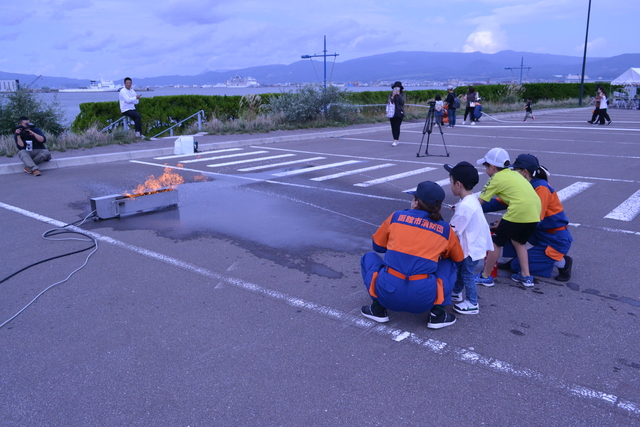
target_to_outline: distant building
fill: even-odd
[[[565,77],[565,83],[576,83],[581,81],[581,75],[577,75],[570,74]],[[586,74],[584,77],[585,82],[589,80],[589,78]]]
[[[0,92],[12,92],[16,91],[19,87],[19,80],[15,79],[17,80],[0,80]]]

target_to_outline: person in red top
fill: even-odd
[[[389,322],[387,309],[415,313],[429,312],[428,328],[438,329],[455,323],[456,316],[443,310],[442,306],[451,304],[451,294],[456,278],[456,263],[464,260],[464,253],[457,237],[448,223],[443,220],[440,211],[446,192],[437,184],[430,181],[420,182],[415,191],[407,192],[414,196],[410,209],[395,212],[387,218],[372,237],[374,252],[369,252],[361,258],[361,268],[363,279],[373,303],[362,307],[361,311],[364,316],[378,322]],[[384,253],[384,260],[376,253]]]

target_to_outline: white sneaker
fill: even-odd
[[[472,120],[471,125],[476,125],[476,122],[473,122]]]
[[[463,302],[464,300],[464,298],[462,296],[462,292],[458,293],[452,293],[452,302],[457,302],[455,303]]]
[[[392,144],[393,148],[394,147],[398,145],[398,142],[394,141]]]
[[[470,301],[466,300],[462,302],[453,306],[453,308],[457,313],[464,314],[478,314],[479,312],[479,305],[477,304],[472,304]]]
[[[466,123],[466,121],[464,121],[463,120],[462,125],[465,125]]]

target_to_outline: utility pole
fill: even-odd
[[[301,58],[304,59],[309,59],[317,57],[323,57],[324,59],[324,90],[326,93],[326,86],[327,82],[326,81],[327,77],[326,70],[326,60],[327,56],[331,56],[336,57],[339,55],[337,53],[331,54],[327,54],[326,43],[326,34],[324,37],[324,47],[323,54],[321,55],[317,54],[311,55],[302,55]]]
[[[584,93],[584,80],[586,64],[587,46],[590,15],[591,4],[591,0],[589,0],[586,31],[583,60],[582,69],[580,88],[579,101],[579,106],[582,106],[583,97]]]
[[[522,76],[523,78],[522,71],[527,68],[528,72],[531,68],[532,67],[524,67],[523,64],[523,56],[521,59],[521,63],[520,67],[506,67],[505,70],[515,70],[519,69],[520,71],[520,79],[519,83],[521,86],[522,82]]]

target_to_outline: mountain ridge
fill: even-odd
[[[478,52],[467,53],[447,52],[400,51],[351,59],[341,62],[327,61],[327,80],[335,82],[360,82],[367,83],[393,81],[418,81],[445,82],[453,80],[497,83],[520,79],[520,64],[524,57],[522,76],[524,81],[562,81],[567,74],[580,75],[582,67],[582,58],[572,56],[522,52],[508,50],[490,54]],[[132,77],[136,86],[199,85],[222,83],[236,75],[255,78],[262,85],[287,84],[298,84],[308,82],[321,82],[323,78],[323,62],[316,60],[299,60],[287,65],[277,64],[250,67],[234,70],[204,71],[196,75],[168,75],[153,77]],[[591,80],[610,81],[632,67],[640,67],[640,54],[629,53],[607,58],[599,57],[587,58],[586,73]],[[89,80],[61,77],[43,76],[34,83],[33,87],[70,88],[88,85]],[[27,85],[39,76],[28,74],[11,73],[0,71],[0,80],[19,79],[23,85]]]

